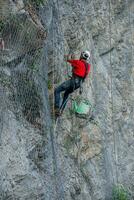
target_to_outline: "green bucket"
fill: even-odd
[[[86,100],[84,100],[78,103],[77,101],[75,101],[73,103],[73,110],[75,113],[82,114],[88,114],[90,110],[91,106],[91,104]]]

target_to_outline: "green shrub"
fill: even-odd
[[[53,87],[53,85],[51,80],[48,80],[47,86],[48,84],[48,88],[50,91]]]
[[[112,196],[112,200],[129,200],[128,193],[128,191],[121,185],[116,185],[118,186],[114,186]]]
[[[39,5],[44,4],[45,0],[30,0],[32,4],[34,4],[36,6],[41,6]]]

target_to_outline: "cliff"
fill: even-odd
[[[0,135],[0,200],[7,200],[104,200],[119,199],[113,196],[113,188],[118,188],[120,184],[127,191],[128,199],[133,200],[134,196],[134,107],[134,79],[133,50],[134,40],[133,36],[134,14],[134,2],[131,0],[97,0],[91,1],[87,0],[79,1],[53,0],[49,1],[31,0],[27,1],[21,0],[0,0],[0,36],[2,40],[0,47],[0,126],[1,130]],[[55,122],[53,114],[53,89],[69,77],[66,75],[71,72],[70,66],[64,60],[64,54],[74,53],[78,59],[81,51],[88,49],[91,53],[91,73],[84,83],[82,97],[88,99],[92,105],[94,118],[91,122],[88,115],[84,120],[71,111],[72,98],[79,98],[79,92],[75,91],[69,100],[66,108],[61,117]]]

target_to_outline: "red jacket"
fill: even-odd
[[[89,74],[91,66],[89,65],[91,64],[88,64],[88,68],[86,71],[86,63],[84,61],[80,60],[67,60],[67,62],[71,63],[72,67],[73,67],[72,72],[73,74],[84,78],[85,76],[85,72],[87,77],[88,73]]]

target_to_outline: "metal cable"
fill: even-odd
[[[130,4],[129,6],[129,2],[130,1],[126,0],[125,4],[126,3],[127,12],[128,16],[128,26],[130,26],[130,35],[131,41],[130,39],[131,45],[131,51],[130,55],[131,53],[130,59],[131,57],[132,67],[133,65],[133,37],[132,39],[133,35],[133,31],[132,28],[134,27],[131,27],[131,22],[132,24],[131,17],[131,13],[132,15],[131,9],[133,9],[133,6],[132,8]],[[133,198],[132,193],[133,192],[129,190],[129,187],[127,187],[128,194],[131,200]],[[130,150],[129,146],[127,144],[127,150],[129,153]],[[126,59],[126,65],[129,63],[127,62],[128,60],[128,56]],[[128,180],[128,184],[129,182],[129,176],[127,176]],[[128,33],[128,38],[129,36],[129,31]]]
[[[113,69],[112,62],[111,51],[110,52],[110,70],[111,82],[110,86],[111,84],[111,104],[112,108],[110,109],[112,109],[111,124],[112,131],[114,142],[114,149],[115,161],[116,177],[115,184],[119,183],[118,182],[118,166],[117,168],[118,162],[118,154],[117,149],[116,138],[116,134],[114,128],[114,118],[113,113],[114,115],[113,111],[114,113],[114,107],[113,107],[114,105],[113,94],[114,96],[113,91]],[[110,49],[111,49],[111,36],[112,32],[111,21],[111,0],[109,0],[109,35],[110,39],[109,37]]]
[[[57,144],[55,135],[58,122],[59,118],[56,121],[54,128],[51,132],[50,138],[51,136],[51,141],[53,157],[53,162],[55,177],[55,185],[57,192],[58,190],[57,196],[57,200],[64,200],[64,191],[63,184],[60,173],[60,169],[58,165],[58,160],[57,156],[58,152],[57,146],[58,148],[58,144]],[[57,48],[56,44],[55,43],[55,38],[56,34],[55,29],[54,12],[58,12],[58,10],[56,6],[57,6],[57,1],[55,4],[53,1],[52,7],[53,11],[52,15],[53,13],[52,20],[52,38],[53,42],[52,47],[53,45],[53,52],[56,49],[57,51],[56,51],[56,55],[54,56],[58,57],[57,52],[58,51]],[[55,104],[54,99],[54,93],[53,96],[53,116],[54,114],[54,102]],[[54,86],[55,76],[55,75],[53,72],[53,86]],[[54,64],[54,71],[55,73],[55,62]],[[54,91],[54,87],[53,88],[53,93]]]

